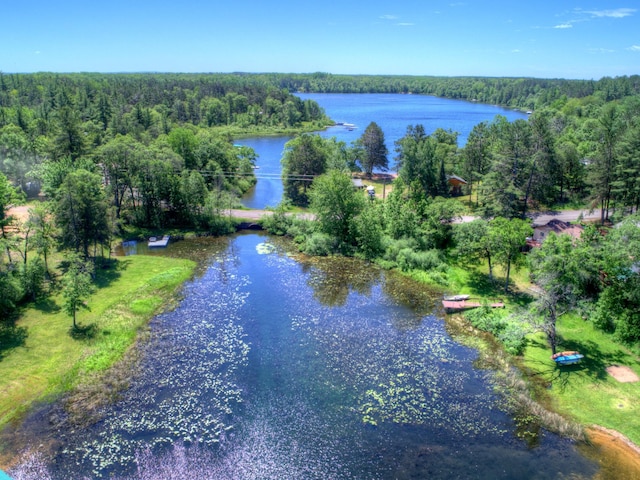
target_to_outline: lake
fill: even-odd
[[[439,128],[459,132],[458,143],[462,148],[474,126],[483,121],[492,121],[496,115],[502,115],[510,121],[528,118],[526,113],[492,105],[420,95],[386,94],[298,94],[299,98],[315,100],[334,121],[353,125],[348,127],[341,125],[335,126],[318,133],[324,137],[334,137],[349,144],[360,137],[370,122],[376,122],[381,128],[385,136],[385,142],[389,151],[389,163],[393,170],[395,150],[394,143],[405,135],[408,126],[422,124],[428,134]],[[256,173],[259,183],[243,198],[243,204],[250,208],[262,209],[268,206],[275,207],[282,199],[283,189],[280,177],[281,169],[280,161],[286,142],[292,138],[288,136],[239,138],[235,143],[252,147],[259,155]]]
[[[161,314],[152,320],[150,338],[142,347],[141,358],[121,399],[103,410],[99,421],[90,428],[72,429],[61,412],[39,415],[35,445],[47,445],[50,451],[40,459],[39,479],[121,478],[140,479],[170,478],[199,479],[506,479],[593,478],[598,466],[578,453],[572,442],[540,429],[525,433],[507,411],[505,398],[495,392],[493,371],[454,325],[443,319],[440,294],[401,276],[353,258],[312,258],[291,253],[286,241],[256,232],[218,239],[204,238],[173,242],[164,253],[171,255],[199,251],[205,268],[184,287],[183,301],[172,311]]]

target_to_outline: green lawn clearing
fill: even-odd
[[[566,315],[560,318],[557,330],[560,338],[559,351],[575,349],[586,356],[580,364],[569,366],[556,366],[550,357],[551,351],[544,337],[539,334],[531,337],[523,359],[524,363],[532,377],[548,387],[548,400],[554,410],[570,416],[583,425],[599,425],[620,432],[636,444],[640,446],[640,381],[619,381],[606,370],[612,366],[625,367],[630,374],[640,375],[640,359],[638,355],[616,342],[608,335],[594,328],[592,324],[576,315]]]
[[[92,334],[82,338],[73,338],[70,334],[71,318],[62,311],[62,296],[53,296],[37,303],[24,310],[16,326],[27,334],[22,344],[11,349],[0,352],[0,428],[17,417],[37,401],[53,398],[75,386],[85,377],[106,370],[119,360],[134,342],[140,330],[159,309],[170,301],[176,291],[191,275],[196,264],[188,260],[146,256],[131,256],[119,259],[108,269],[98,271],[96,282],[98,287],[87,302],[90,311],[82,310],[77,313],[80,326],[89,327]]]

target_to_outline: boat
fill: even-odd
[[[469,294],[459,294],[455,295],[446,295],[444,296],[444,300],[451,301],[460,301],[467,300],[471,297],[470,296]]]
[[[551,356],[551,359],[555,361],[556,364],[561,365],[570,365],[579,363],[585,356],[576,351],[564,351],[555,354]]]
[[[161,238],[154,237],[150,237],[148,243],[148,248],[162,248],[167,247],[168,243],[169,243],[170,237],[169,235],[166,235]]]

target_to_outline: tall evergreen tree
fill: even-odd
[[[374,169],[377,168],[384,170],[388,170],[388,150],[385,144],[384,134],[381,128],[375,122],[371,122],[366,128],[363,134],[358,141],[362,146],[364,154],[360,161],[363,170],[366,174],[368,178],[371,178]]]
[[[618,143],[623,130],[623,126],[618,109],[615,104],[605,104],[602,109],[598,121],[598,128],[596,132],[597,152],[589,168],[589,182],[591,186],[591,196],[595,204],[599,206],[601,214],[600,220],[602,224],[608,218],[613,196],[613,189],[616,178],[614,174],[618,171]]]

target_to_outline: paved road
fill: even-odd
[[[264,216],[273,214],[273,212],[268,210],[263,210],[253,209],[249,210],[239,209],[232,209],[225,212],[235,218],[250,220],[258,220]],[[306,219],[310,220],[316,217],[311,213],[291,213],[287,215],[294,215],[300,218]]]
[[[593,212],[586,210],[565,210],[567,211],[548,212],[531,214],[534,226],[539,225],[544,225],[554,218],[566,221],[574,221],[580,218],[587,220],[598,220],[600,217],[599,209]],[[235,209],[227,211],[232,217],[249,220],[258,220],[266,215],[271,215],[273,211],[252,209],[253,210]],[[16,215],[20,220],[25,221],[28,215],[28,206],[19,206],[10,208],[8,215]],[[462,216],[459,222],[469,222],[479,217],[471,216]],[[313,214],[307,213],[296,214],[302,218],[309,219],[314,219]]]
[[[592,212],[588,210],[565,210],[563,211],[537,212],[529,213],[528,217],[532,219],[533,226],[544,225],[553,219],[557,219],[569,222],[575,221],[581,218],[585,220],[600,220],[600,211],[598,210]],[[462,216],[457,223],[471,222],[478,217],[472,216]]]
[[[587,210],[567,210],[563,211],[541,212],[535,212],[529,216],[532,220],[534,226],[547,224],[551,219],[557,219],[569,222],[575,221],[581,218],[585,220],[597,220],[601,217],[599,210],[591,212]],[[262,216],[272,214],[272,211],[260,210],[246,210],[234,209],[229,211],[233,217],[251,220],[259,220]],[[471,222],[478,217],[474,216],[462,216],[457,223]],[[307,219],[314,219],[313,214],[303,213],[297,215]]]
[[[600,210],[588,211],[590,210],[567,210],[565,211],[549,212],[532,214],[531,216],[534,226],[540,225],[544,225],[553,219],[557,219],[569,222],[578,220],[580,217],[584,220],[600,220]]]

